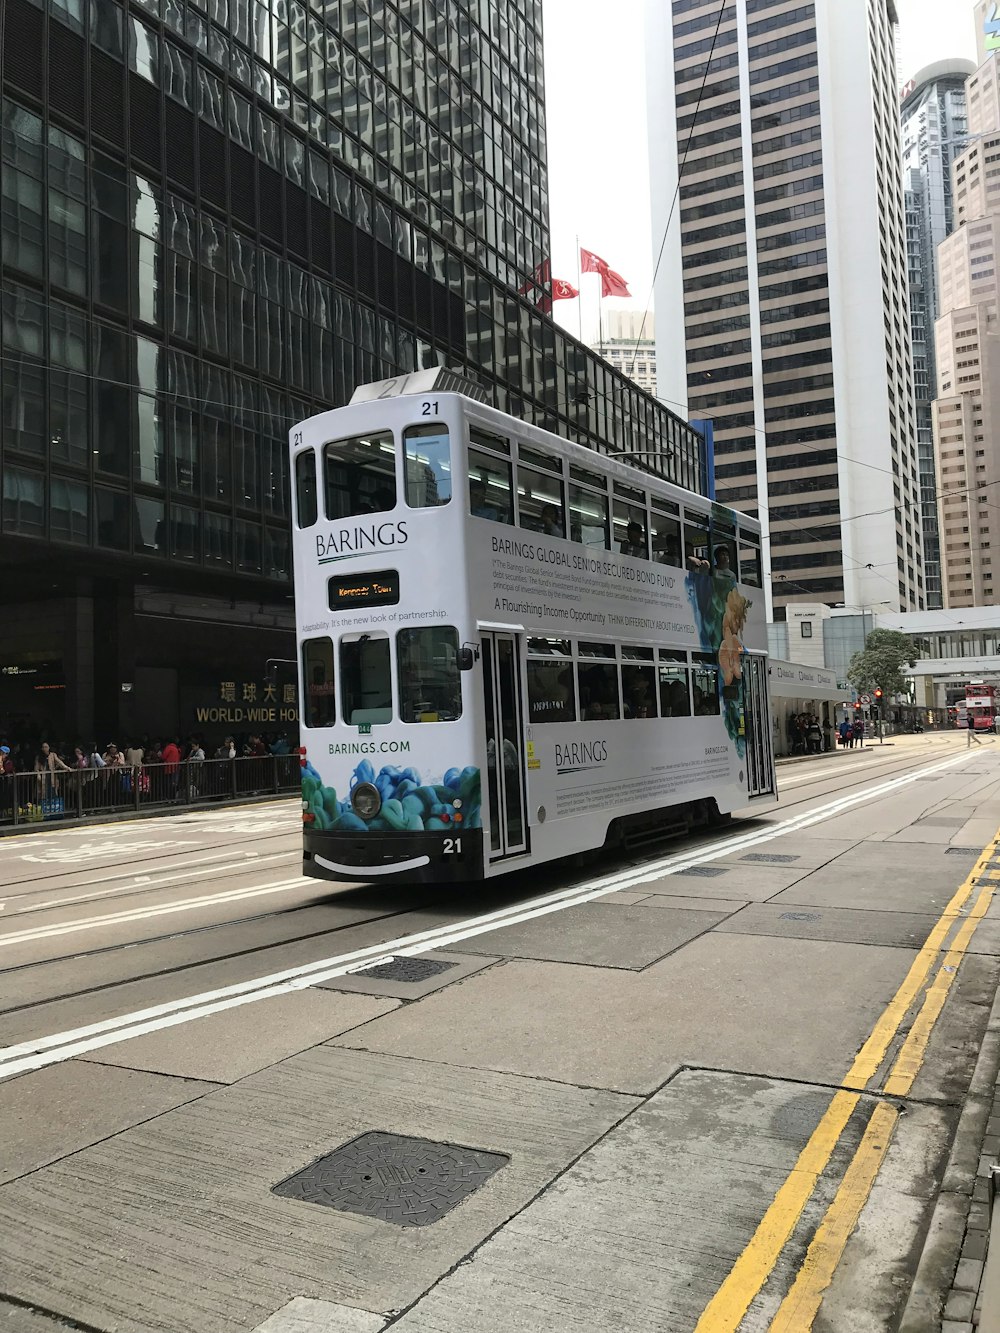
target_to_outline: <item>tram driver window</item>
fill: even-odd
[[[661,716],[666,717],[688,717],[692,712],[687,654],[681,651],[660,649],[658,669]]]
[[[353,726],[390,723],[392,718],[390,653],[388,635],[383,633],[344,636],[340,643],[341,698],[344,721]]]
[[[533,723],[565,722],[577,720],[574,675],[570,641],[551,638],[528,638],[527,678],[529,709],[529,720]]]
[[[696,653],[692,655],[692,676],[694,711],[696,716],[714,715],[720,713],[720,703],[718,679],[718,664],[713,654]]]
[[[302,647],[303,695],[305,702],[305,723],[307,727],[314,728],[333,726],[336,719],[333,644],[329,636],[304,641]]]
[[[614,645],[581,642],[579,646],[579,659],[577,665],[577,675],[580,706],[581,721],[604,720],[618,720],[621,715],[619,685],[619,672]]]
[[[400,717],[406,723],[420,723],[457,720],[462,714],[461,678],[457,659],[459,640],[457,630],[449,625],[400,630],[397,636]]]
[[[624,646],[622,650],[622,693],[624,717],[628,719],[656,718],[657,714],[656,670],[653,664],[654,652],[652,648]]]
[[[392,433],[381,432],[328,443],[324,452],[326,517],[336,519],[390,511],[396,507],[395,450]]]
[[[509,525],[514,522],[510,461],[491,456],[473,448],[468,449],[469,499],[470,515]]]
[[[295,462],[296,496],[297,501],[296,505],[298,528],[310,527],[316,523],[318,515],[316,477],[316,461],[313,449],[308,449],[296,455]]]
[[[406,427],[403,436],[405,467],[406,504],[411,508],[438,507],[450,502],[452,491],[450,445],[447,427],[443,425],[423,424]]]

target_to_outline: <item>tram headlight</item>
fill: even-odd
[[[382,800],[380,792],[374,784],[364,782],[358,784],[351,793],[351,805],[356,815],[365,820],[371,820],[377,816],[381,808]]]

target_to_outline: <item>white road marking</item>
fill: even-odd
[[[132,923],[209,906],[225,904],[287,891],[294,888],[319,884],[315,879],[299,876],[291,880],[239,889],[162,904],[154,905],[79,920],[20,930],[0,937],[0,948],[109,926]]]
[[[893,793],[919,780],[965,762],[971,756],[969,752],[869,787],[792,818],[720,841],[710,847],[664,858],[503,909],[241,983],[168,1002],[75,1029],[29,1040],[0,1052],[0,1080],[63,1061],[106,1046],[254,1002],[304,989],[391,956],[413,956],[600,898],[608,894],[697,865],[708,863],[825,821],[859,805]]]
[[[20,859],[27,862],[52,864],[61,863],[75,863],[81,860],[92,860],[104,857],[119,856],[124,853],[133,854],[169,848],[181,849],[197,846],[195,842],[185,839],[159,841],[149,840],[129,843],[126,848],[114,842],[95,843],[81,846],[41,848],[34,854],[22,854]]]

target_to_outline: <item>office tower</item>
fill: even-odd
[[[937,390],[934,351],[934,325],[938,315],[937,248],[954,227],[950,164],[967,142],[965,79],[976,70],[969,60],[949,60],[936,63],[920,71],[902,90],[901,125],[906,222],[906,242],[909,276],[911,338],[917,429],[926,608],[933,609],[943,606],[931,403]]]
[[[894,0],[678,0],[670,5],[649,1],[647,43],[654,252],[666,236],[656,287],[660,394],[686,400],[691,418],[714,418],[717,489],[720,500],[758,511],[768,530],[775,608],[799,599],[909,608],[923,606],[916,432],[909,339],[898,98],[894,67]],[[683,314],[687,382],[673,380],[662,349],[678,342]]]
[[[655,326],[653,313],[634,310],[614,310],[603,315],[601,336],[594,348],[607,362],[646,391],[655,396],[657,391],[656,365]]]
[[[997,278],[1000,219],[1000,56],[991,53],[966,83],[969,142],[950,166],[956,229],[939,245],[938,260],[940,314],[935,326],[937,397],[933,408],[944,606],[954,608],[994,603],[1000,593],[1000,580],[994,581],[994,563],[1000,542],[997,484],[1000,480],[1000,450],[994,439],[1000,426],[1000,285]]]
[[[0,676],[0,717],[72,737],[195,728],[197,705],[219,702],[221,681],[249,698],[261,691],[266,659],[293,658],[289,599],[287,430],[296,419],[347,400],[357,384],[442,362],[480,378],[495,404],[597,447],[653,451],[643,461],[700,490],[705,486],[699,437],[541,314],[531,280],[549,254],[540,0],[137,0],[4,0],[2,144],[3,381],[0,540],[5,665],[25,670]]]

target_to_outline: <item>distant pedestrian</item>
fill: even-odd
[[[171,738],[163,748],[162,755],[166,785],[166,795],[168,800],[175,800],[177,796],[180,761],[180,749],[175,739]]]
[[[851,722],[845,717],[839,725],[838,730],[841,745],[845,748],[853,748],[853,732]]]
[[[970,748],[973,742],[978,745],[983,744],[975,733],[975,718],[973,712],[969,710],[967,716],[967,749]]]
[[[856,717],[852,724],[852,734],[854,742],[862,746],[864,741],[865,723],[860,717]]]

